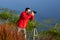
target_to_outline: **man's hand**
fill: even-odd
[[[34,16],[36,13],[36,11],[32,10],[32,15]]]
[[[32,11],[32,15],[34,16],[35,15]]]

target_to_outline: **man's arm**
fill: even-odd
[[[31,16],[30,20],[34,20],[34,15],[31,15]]]

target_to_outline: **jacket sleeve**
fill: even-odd
[[[32,14],[30,20],[34,20],[34,16]]]

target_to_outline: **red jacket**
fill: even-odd
[[[18,27],[22,28],[26,28],[27,24],[28,24],[28,20],[33,20],[34,18],[34,16],[28,13],[27,14],[24,10],[24,12],[22,12],[18,21]]]

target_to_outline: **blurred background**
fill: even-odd
[[[29,21],[28,25],[27,25],[27,32],[29,33],[30,32],[34,29],[34,24],[36,24],[36,29],[38,30],[39,36],[41,38],[42,37],[42,39],[44,40],[44,37],[46,39],[46,37],[48,37],[48,39],[47,40],[49,39],[49,40],[60,40],[60,34],[59,34],[60,33],[60,0],[0,0],[0,26],[2,27],[3,26],[2,30],[4,28],[8,29],[9,28],[10,30],[16,30],[17,27],[17,22],[22,11],[24,11],[26,7],[30,7],[31,8],[31,10],[34,10],[37,11],[37,14],[35,15],[35,20],[31,22]],[[52,38],[52,37],[54,37]],[[49,34],[50,33],[50,34]],[[44,34],[44,35],[43,34]],[[48,34],[48,35],[47,35]],[[48,36],[49,36],[49,37]],[[49,39],[50,38],[50,39]]]

